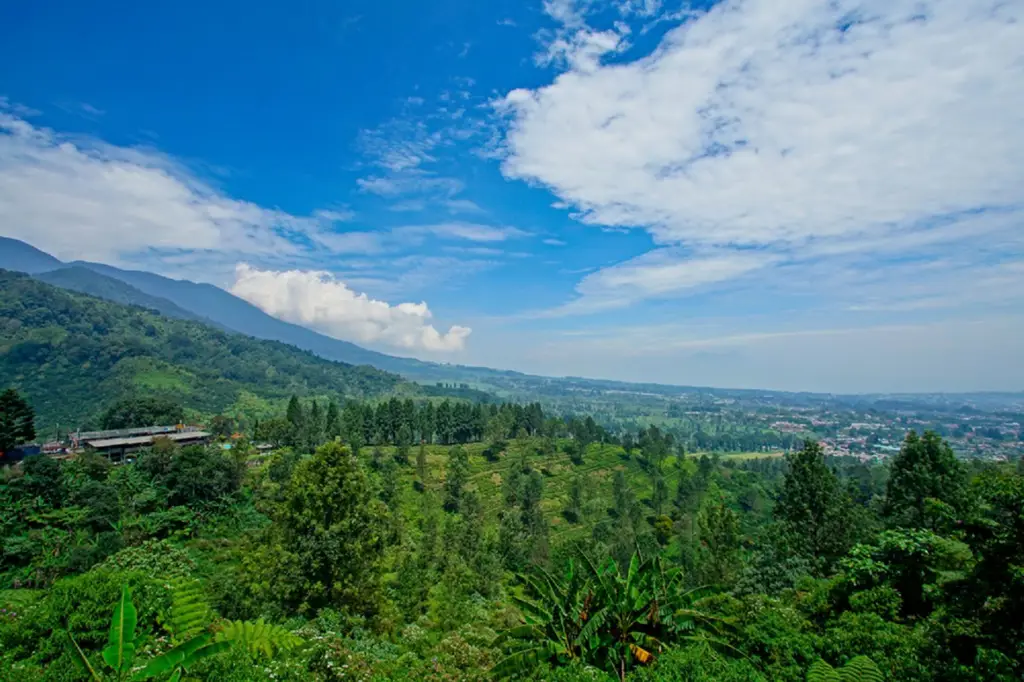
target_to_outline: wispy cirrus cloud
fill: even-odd
[[[667,33],[655,51],[637,59],[620,58],[630,30],[622,24],[596,29],[587,24],[594,5],[586,1],[548,0],[544,8],[562,27],[546,41],[549,56],[558,57],[566,70],[545,87],[510,92],[498,106],[509,122],[503,145],[505,176],[546,185],[586,223],[604,227],[648,230],[661,254],[673,253],[679,267],[664,264],[660,256],[618,266],[580,282],[578,311],[601,309],[611,301],[688,291],[693,272],[709,272],[703,251],[733,251],[732,264],[743,262],[751,248],[768,254],[759,278],[788,265],[861,255],[860,266],[872,269],[871,253],[916,248],[936,259],[953,244],[977,252],[972,265],[980,271],[992,264],[993,254],[983,254],[978,244],[994,239],[1022,253],[1018,235],[1024,215],[1024,87],[1024,5],[991,0],[842,0],[830,3],[802,0],[780,4],[765,0],[725,0],[707,11],[679,15],[684,23]],[[749,276],[752,269],[738,266],[725,280]],[[965,217],[996,216],[988,228]],[[634,3],[627,11],[657,10],[657,6]]]
[[[485,213],[485,209],[463,195],[467,189],[464,181],[452,174],[452,167],[458,167],[456,150],[475,139],[491,134],[491,127],[485,116],[469,115],[474,109],[488,109],[487,100],[471,93],[476,81],[472,78],[454,77],[450,79],[451,86],[430,99],[419,96],[406,98],[400,114],[376,127],[361,132],[357,146],[370,172],[355,182],[362,192],[391,200],[390,210],[401,212],[424,212],[438,209],[452,214]]]
[[[424,225],[413,225],[395,228],[392,232],[400,237],[432,235],[439,238],[467,240],[477,242],[502,242],[510,239],[526,237],[528,233],[518,228],[507,226],[495,226],[482,224],[458,222],[450,222]]]
[[[580,297],[557,308],[543,312],[542,316],[551,317],[598,312],[622,307],[643,299],[675,296],[738,278],[778,262],[778,256],[761,253],[708,253],[701,255],[682,255],[669,248],[650,252],[628,261],[596,271],[584,277],[575,288]]]

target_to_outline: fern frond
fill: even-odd
[[[820,659],[811,665],[807,672],[806,679],[807,682],[842,682],[840,675],[832,666],[822,659]]]
[[[883,676],[881,671],[871,658],[861,655],[850,660],[839,672],[839,679],[843,682],[883,682]]]
[[[215,636],[215,642],[228,642],[248,650],[250,653],[272,658],[281,653],[290,651],[302,645],[304,640],[288,630],[278,625],[267,623],[262,619],[255,621],[225,621],[219,626]]]
[[[206,630],[214,619],[215,615],[207,600],[200,581],[183,578],[179,578],[171,581],[172,601],[168,626],[173,636],[176,641],[185,641],[199,635]]]
[[[862,655],[853,658],[842,668],[837,670],[823,660],[819,659],[809,669],[807,673],[807,682],[884,682],[883,674],[873,660],[866,656]]]

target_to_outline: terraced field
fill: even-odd
[[[531,466],[544,474],[544,490],[542,508],[551,526],[551,541],[589,534],[592,526],[607,515],[604,508],[612,498],[612,481],[615,470],[624,471],[638,499],[643,502],[651,497],[650,477],[635,458],[628,458],[620,446],[592,444],[585,453],[582,465],[574,465],[559,443],[558,453],[550,455],[538,455],[540,442],[535,438],[521,441],[510,441],[508,447],[495,462],[484,457],[485,444],[476,443],[463,446],[468,453],[471,470],[469,487],[477,491],[490,523],[496,523],[502,506],[502,486],[513,463],[525,454]],[[401,467],[402,509],[407,517],[417,516],[424,494],[442,495],[449,446],[430,445],[426,447],[429,476],[426,493],[415,491],[413,484],[416,477],[414,465]],[[585,501],[583,522],[572,524],[563,518],[562,511],[568,502],[571,483],[576,476],[583,478]],[[671,497],[675,492],[680,470],[675,457],[667,457],[663,466]],[[747,460],[762,457],[779,457],[782,453],[738,453],[723,455],[723,459]],[[701,453],[687,456],[683,466],[693,471]],[[384,455],[391,456],[396,452],[394,447],[380,447]],[[410,461],[415,462],[417,447],[410,451]],[[367,457],[374,448],[364,448],[362,455]],[[727,477],[733,474],[726,468],[721,474]]]

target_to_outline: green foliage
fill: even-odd
[[[100,408],[138,393],[142,377],[156,373],[176,378],[172,381],[144,388],[144,397],[172,400],[186,408],[209,414],[224,414],[244,391],[266,399],[282,399],[294,393],[369,396],[385,393],[400,385],[400,377],[367,367],[357,367],[328,361],[286,345],[228,333],[200,323],[163,317],[141,308],[125,306],[53,287],[20,274],[0,271],[0,342],[6,351],[0,357],[0,385],[15,385],[36,409],[38,422],[48,426],[59,424],[71,427],[99,421]]]
[[[184,411],[181,405],[171,399],[149,396],[137,396],[119,400],[109,407],[100,418],[99,423],[101,429],[120,429],[158,425],[171,425],[180,423],[184,421]]]
[[[11,450],[20,444],[34,440],[36,436],[35,427],[35,414],[28,402],[14,389],[8,389],[0,395],[0,455]]]
[[[135,636],[138,616],[134,606],[131,601],[128,587],[123,585],[121,597],[115,606],[112,616],[107,646],[102,651],[102,656],[107,665],[113,669],[116,677],[122,678],[131,670],[135,657]],[[98,676],[81,650],[75,642],[76,650],[86,667],[89,668],[94,678]]]
[[[138,646],[150,642],[159,629],[157,623],[160,613],[167,608],[168,596],[164,587],[141,574],[93,571],[83,575],[57,581],[42,598],[34,601],[20,612],[17,620],[9,624],[0,623],[0,652],[14,659],[43,667],[48,671],[49,679],[79,679],[80,659],[71,643],[70,637],[86,652],[109,650],[112,643],[121,640],[112,623],[111,613],[115,604],[120,605],[124,588],[128,587],[131,594],[142,599],[140,607],[122,611],[127,625],[133,610],[135,624],[134,635],[125,632],[125,641]],[[106,657],[91,659],[93,667],[100,669]]]
[[[253,654],[259,654],[270,660],[280,653],[290,651],[302,645],[304,640],[281,626],[267,623],[262,618],[254,622],[246,621],[224,621],[218,625],[213,640],[217,642],[225,642],[242,648]]]
[[[379,562],[383,554],[387,509],[374,495],[367,476],[348,448],[336,443],[329,443],[319,447],[314,455],[297,466],[288,487],[284,501],[275,514],[275,531],[282,550],[274,568],[272,581],[279,586],[278,595],[294,606],[313,611],[332,604],[344,604],[356,612],[371,613],[378,607]]]
[[[112,555],[97,566],[95,570],[107,572],[137,572],[149,575],[158,580],[169,579],[173,582],[194,573],[198,566],[188,550],[176,546],[166,538],[162,540],[147,540],[137,546],[127,547]]]
[[[662,654],[655,665],[640,669],[629,676],[630,682],[767,682],[768,678],[758,671],[753,662],[741,657],[722,655],[709,645],[700,643],[675,648]]]
[[[861,588],[869,588],[881,585],[891,585],[900,594],[901,614],[910,617],[925,615],[930,603],[939,598],[944,585],[962,577],[971,557],[968,547],[961,542],[939,536],[927,530],[909,530],[901,529],[881,533],[874,546],[856,546],[840,564],[852,584]]]
[[[899,454],[894,458],[886,491],[884,512],[891,525],[905,527],[938,529],[963,516],[967,509],[966,472],[955,456],[949,445],[933,432],[926,432],[921,438],[912,430],[907,435]]]
[[[823,660],[816,661],[809,669],[807,675],[807,682],[884,682],[884,677],[876,664],[868,656],[857,656],[852,659],[843,667],[837,670]]]
[[[725,586],[732,583],[739,567],[740,536],[738,515],[726,505],[723,499],[709,495],[705,500],[698,515],[698,530],[702,551],[700,566],[701,582]]]
[[[171,580],[169,584],[171,589],[172,597],[170,616],[166,624],[172,635],[175,642],[182,642],[190,639],[202,633],[214,618],[214,613],[208,603],[202,585],[199,581],[182,577]]]
[[[631,426],[637,445],[629,457],[594,420],[545,416],[540,406],[409,400],[345,401],[343,410],[297,392],[289,421],[283,399],[261,405],[258,442],[296,443],[268,455],[240,444],[229,455],[218,449],[181,449],[163,442],[131,464],[116,467],[95,456],[64,462],[35,457],[0,477],[0,578],[3,586],[40,586],[47,589],[0,591],[0,679],[78,682],[87,675],[73,641],[98,676],[112,671],[101,653],[111,645],[110,615],[127,585],[137,612],[134,667],[127,673],[228,682],[259,680],[480,682],[499,676],[566,682],[583,680],[801,682],[818,660],[848,664],[853,651],[871,658],[887,679],[900,682],[973,682],[1020,679],[1024,614],[1020,577],[1024,483],[1012,464],[972,464],[962,513],[947,501],[925,498],[930,527],[883,527],[885,467],[823,456],[810,447],[790,461],[695,454],[686,459],[653,416]],[[675,417],[701,423],[717,439],[716,414],[694,410]],[[582,466],[561,450],[567,442],[582,447]],[[714,594],[693,587],[709,582],[733,591]],[[404,447],[416,447],[416,467],[405,466]],[[339,442],[366,444],[361,458]],[[312,441],[333,440],[340,437],[310,454]],[[676,490],[675,502],[659,499],[666,490]]]
[[[175,682],[181,679],[183,673],[187,672],[203,660],[220,654],[226,651],[230,645],[225,642],[213,642],[210,634],[204,634],[184,642],[147,662],[145,666],[131,677],[132,682],[146,680],[172,673],[170,680]]]
[[[199,507],[220,501],[237,492],[241,485],[244,464],[217,447],[188,446],[180,449],[152,450],[140,456],[138,467],[151,477],[152,483],[167,490],[167,502],[173,506]]]
[[[457,445],[450,449],[448,459],[448,466],[445,473],[445,483],[444,487],[445,495],[444,505],[446,510],[453,512],[460,508],[463,491],[469,475],[469,469],[468,458],[463,448]]]
[[[854,529],[850,525],[852,503],[833,472],[826,466],[822,449],[818,443],[807,441],[802,450],[790,457],[789,466],[775,510],[775,518],[779,521],[785,542],[798,553],[808,558],[819,573],[827,573],[838,559],[843,556],[852,544]]]
[[[577,659],[603,668],[625,681],[627,670],[654,662],[660,652],[672,646],[675,641],[706,640],[707,634],[719,632],[721,621],[700,609],[701,590],[684,590],[681,571],[667,568],[657,556],[647,560],[634,553],[624,573],[611,558],[601,565],[594,564],[584,553],[579,564],[570,561],[566,574],[558,581],[548,572],[523,579],[526,596],[516,599],[522,610],[524,624],[506,631],[502,640],[514,642],[509,655],[496,666],[493,673],[504,676],[527,670],[541,662],[560,664]]]

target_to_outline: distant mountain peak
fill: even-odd
[[[0,268],[30,274],[37,274],[52,271],[64,267],[63,262],[47,253],[21,240],[5,237],[0,237]]]

